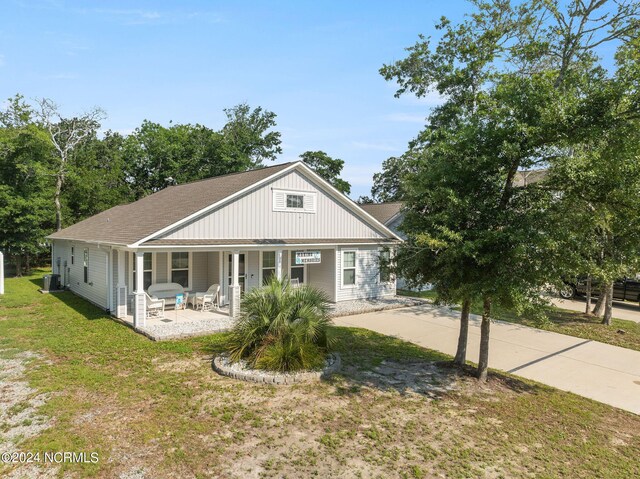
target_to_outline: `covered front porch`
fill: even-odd
[[[289,249],[268,247],[233,249],[205,247],[180,247],[172,246],[171,249],[117,250],[113,254],[114,314],[119,318],[130,323],[137,329],[159,328],[170,322],[194,321],[204,315],[234,317],[238,316],[241,297],[247,290],[260,286],[272,276],[290,278],[300,284],[309,284],[324,291],[332,302],[336,300],[336,251],[335,247],[319,249]],[[148,301],[147,294],[150,285],[175,283],[181,286],[186,297],[204,293],[212,287],[219,286],[217,305],[219,309],[206,313],[189,308],[176,311],[168,306],[162,319],[148,317],[146,307]]]

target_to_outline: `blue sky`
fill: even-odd
[[[320,149],[345,161],[344,177],[352,183],[352,198],[369,193],[373,174],[387,157],[401,154],[422,126],[430,108],[439,100],[435,97],[420,100],[410,97],[394,99],[395,88],[377,73],[382,65],[405,57],[404,48],[416,42],[419,33],[429,34],[442,14],[457,20],[470,5],[460,1],[297,1],[215,2],[211,1],[153,2],[4,1],[0,9],[0,94],[3,99],[20,92],[28,98],[47,97],[55,100],[69,115],[98,105],[109,114],[102,126],[128,134],[145,119],[162,123],[201,123],[218,130],[225,122],[223,109],[244,102],[276,112],[284,150],[278,162],[295,160],[303,151]]]

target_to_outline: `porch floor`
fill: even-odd
[[[192,309],[178,310],[165,310],[165,318],[157,318],[147,319],[144,327],[134,329],[155,341],[175,339],[193,336],[200,336],[227,331],[234,325],[235,321],[228,316],[228,307],[224,307],[219,310],[205,311],[196,311]],[[330,317],[336,317],[383,310],[401,308],[424,303],[422,299],[399,296],[392,296],[383,298],[350,300],[331,305]],[[118,319],[133,328],[133,316],[129,315],[124,319]]]
[[[189,308],[182,310],[165,310],[164,318],[156,318],[146,319],[144,327],[134,328],[139,332],[153,340],[163,340],[183,338],[185,337],[206,335],[229,330],[233,326],[234,320],[228,316],[228,308],[221,308],[220,310],[204,311],[197,311]],[[133,315],[127,315],[127,317],[121,320],[133,327]]]

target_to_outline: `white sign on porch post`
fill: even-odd
[[[5,293],[4,292],[4,256],[2,252],[0,252],[0,295]]]

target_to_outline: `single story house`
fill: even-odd
[[[242,291],[261,285],[269,276],[287,277],[323,290],[333,302],[363,298],[376,298],[396,295],[395,279],[379,267],[378,255],[402,240],[395,233],[372,215],[337,190],[302,162],[293,162],[169,187],[132,203],[114,207],[51,235],[53,272],[59,274],[65,287],[119,317],[127,314],[127,308],[133,308],[134,325],[144,326],[146,315],[145,291],[154,283],[178,283],[188,292],[206,291],[211,284],[220,284],[220,304],[228,305],[231,316],[237,315]]]

